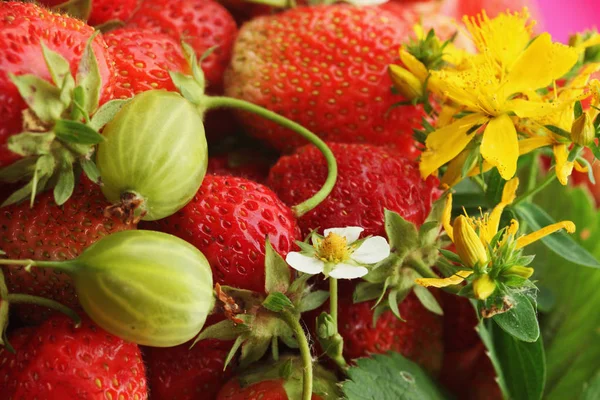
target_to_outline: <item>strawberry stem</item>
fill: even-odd
[[[286,310],[281,313],[283,319],[293,331],[298,342],[301,358],[303,365],[303,385],[302,400],[311,400],[313,391],[313,369],[312,358],[309,345],[304,331],[299,321],[298,316]]]
[[[338,284],[337,279],[329,277],[330,291],[330,314],[332,318],[333,322],[335,326],[335,333],[338,333]]]
[[[28,259],[22,260],[12,260],[0,259],[0,265],[18,265],[25,266],[27,271],[32,267],[50,268],[59,270],[70,274],[75,271],[75,265],[70,262],[66,261],[41,261]]]
[[[326,160],[328,167],[328,174],[325,182],[318,192],[305,201],[292,207],[296,217],[300,217],[318,206],[331,192],[336,182],[338,173],[336,160],[333,154],[327,145],[316,135],[302,126],[276,113],[246,101],[241,100],[228,97],[211,97],[207,96],[203,105],[207,110],[215,108],[234,108],[253,113],[265,118],[297,133],[306,139],[321,151]]]
[[[7,294],[6,300],[10,303],[28,304],[40,306],[49,308],[60,312],[66,315],[74,321],[75,327],[79,327],[81,324],[81,319],[78,314],[71,309],[67,307],[60,303],[53,300],[41,297],[24,294]]]

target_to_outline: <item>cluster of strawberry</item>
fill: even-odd
[[[283,12],[238,1],[188,0],[92,0],[87,23],[44,7],[61,6],[62,1],[42,0],[40,5],[10,1],[0,3],[0,168],[18,164],[21,158],[6,143],[29,124],[35,133],[36,121],[28,121],[27,104],[10,76],[31,74],[49,81],[53,79],[44,59],[41,42],[65,58],[74,74],[96,26],[113,30],[93,37],[93,47],[101,78],[100,104],[155,89],[176,90],[168,71],[191,73],[179,40],[189,43],[197,54],[208,54],[201,62],[210,94],[224,94],[260,105],[303,125],[327,142],[337,160],[339,176],[332,193],[316,208],[297,219],[290,207],[313,196],[327,179],[327,164],[320,152],[287,129],[247,113],[212,112],[207,115],[206,130],[212,149],[208,173],[194,198],[177,213],[155,222],[127,223],[104,212],[109,205],[98,186],[82,175],[69,199],[59,207],[50,191],[38,194],[32,206],[26,201],[0,208],[0,248],[10,259],[71,260],[98,239],[120,230],[151,229],[173,234],[197,247],[207,257],[216,283],[265,294],[265,236],[283,258],[296,247],[295,242],[315,230],[348,226],[364,227],[363,235],[386,236],[384,210],[392,211],[418,226],[423,225],[439,192],[436,178],[421,179],[416,162],[419,150],[411,136],[426,115],[420,106],[393,108],[402,99],[392,92],[387,66],[396,61],[399,45],[406,41],[419,18],[442,30],[453,30],[435,3],[398,0],[379,6],[332,5],[300,7]],[[213,399],[287,399],[285,379],[266,370],[263,377],[240,375],[229,380],[235,372],[232,363],[223,371],[232,341],[208,339],[171,348],[143,348],[108,334],[86,318],[78,329],[72,321],[38,305],[16,304],[11,307],[11,327],[7,338],[17,353],[0,348],[0,398],[5,399]],[[446,313],[444,318],[430,313],[411,292],[398,306],[404,322],[387,309],[373,326],[375,300],[353,303],[354,283],[342,283],[339,298],[339,331],[344,340],[344,356],[348,360],[394,350],[417,362],[463,398],[495,398],[501,395],[493,380],[494,373],[474,329],[477,322],[473,308],[460,299],[435,293]],[[13,266],[4,269],[7,291],[49,298],[83,314],[71,278],[60,271]],[[479,11],[486,1],[445,4],[452,13]],[[5,167],[0,195],[3,201],[18,187]],[[301,316],[314,338],[316,309]],[[315,379],[332,379],[328,372],[315,370]],[[241,131],[260,141],[231,138]],[[226,317],[217,314],[208,319],[207,327]],[[512,5],[498,1],[500,11]],[[477,373],[478,378],[459,382]],[[322,351],[315,345],[315,358]],[[73,3],[67,11],[76,13]]]

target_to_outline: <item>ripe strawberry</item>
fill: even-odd
[[[69,63],[73,74],[75,74],[87,41],[94,32],[92,28],[77,19],[51,12],[34,4],[12,1],[0,2],[0,122],[0,167],[7,166],[20,157],[8,149],[6,143],[9,137],[23,131],[23,111],[28,107],[9,77],[9,73],[17,75],[32,74],[49,81],[51,76],[44,59],[40,42],[43,41],[47,47],[63,56]],[[112,65],[106,50],[106,44],[100,35],[94,39],[93,47],[102,80],[101,91],[103,100],[109,100],[111,92],[110,79],[112,75]]]
[[[127,229],[134,229],[135,226],[125,224],[116,218],[108,218],[104,216],[104,208],[109,205],[99,188],[85,178],[75,188],[73,196],[62,206],[57,206],[50,191],[37,197],[32,209],[28,202],[8,206],[0,210],[0,249],[6,252],[7,257],[13,259],[66,260],[75,258],[87,247],[102,237],[111,233]],[[4,269],[6,281],[9,292],[22,293],[45,297],[55,300],[69,307],[77,309],[79,305],[73,284],[70,277],[63,273],[45,268],[32,268],[30,274],[21,266],[12,266]],[[15,305],[13,309],[25,322],[38,323],[47,317],[48,310],[37,306]]]
[[[180,72],[186,74],[190,72],[179,42],[167,35],[135,28],[126,28],[112,31],[104,36],[111,55],[115,63],[115,85],[113,98],[128,98],[146,90],[161,89],[172,91],[176,90],[168,71]]]
[[[418,127],[424,114],[420,107],[400,107],[390,110],[393,104],[403,99],[390,91],[392,84],[387,72],[388,65],[397,59],[399,45],[405,41],[416,20],[408,23],[383,10],[373,7],[356,7],[345,5],[301,7],[271,16],[254,19],[243,26],[235,46],[231,65],[226,74],[225,82],[226,94],[260,105],[300,123],[326,140],[338,142],[364,142],[395,147],[408,154],[416,154],[411,129]],[[240,113],[242,121],[252,134],[280,150],[290,150],[303,144],[304,140],[286,129],[248,113]]]
[[[215,282],[262,293],[265,289],[264,259],[265,255],[265,239],[268,235],[275,250],[284,257],[295,246],[294,242],[298,237],[298,227],[290,209],[283,204],[271,190],[262,185],[243,178],[223,176],[207,175],[203,183],[193,200],[175,214],[151,225],[154,228],[179,237],[194,245],[204,253],[212,268]]]
[[[64,315],[56,315],[37,328],[27,328],[14,332],[9,338],[16,350],[16,354],[12,354],[4,348],[0,348],[0,384],[2,388],[2,399],[38,399],[51,400],[74,399],[140,399],[147,399],[145,369],[138,346],[124,341],[105,332],[86,318],[80,328],[75,328],[73,322]]]
[[[198,342],[190,349],[191,342],[186,343],[172,348],[146,348],[144,353],[149,372],[149,383],[153,400],[192,400],[200,398],[210,400],[215,398],[219,390],[231,375],[231,369],[223,371],[226,358],[232,345],[231,341],[223,341],[211,339],[207,339]],[[218,321],[214,315],[209,317],[205,327]]]
[[[222,86],[224,72],[230,60],[232,48],[237,34],[237,27],[233,18],[224,7],[212,0],[154,0],[150,1],[144,1],[132,17],[127,26],[150,30],[167,34],[177,40],[184,40],[192,46],[197,54],[201,55],[212,47],[218,46],[201,64],[210,88],[214,91],[218,91]]]
[[[330,147],[337,159],[339,172],[337,183],[328,198],[312,211],[299,218],[299,224],[304,234],[308,234],[312,229],[324,229],[343,226],[359,226],[365,229],[364,235],[385,235],[384,226],[384,209],[397,212],[404,218],[418,225],[422,224],[429,213],[432,203],[438,196],[437,179],[431,177],[424,181],[420,177],[417,164],[379,147],[361,144],[343,144],[329,143]],[[324,157],[314,146],[310,145],[298,149],[294,154],[282,157],[271,169],[268,184],[286,204],[292,205],[307,199],[315,193],[326,180],[327,169]]]
[[[338,324],[339,332],[344,339],[344,356],[349,360],[367,356],[374,353],[384,353],[391,350],[398,352],[420,365],[432,374],[437,374],[441,370],[443,355],[443,326],[441,318],[425,309],[414,293],[409,294],[399,305],[400,314],[407,320],[402,322],[390,311],[385,311],[377,320],[375,327],[373,327],[374,301],[353,304],[352,293],[355,285],[351,283],[344,283],[340,288]]]
[[[127,22],[141,2],[141,0],[92,0],[90,5],[89,16],[87,19],[87,24],[94,26],[100,25],[112,21],[116,21]],[[63,0],[38,0],[37,2],[48,7],[55,7],[66,2]]]
[[[218,395],[216,400],[296,400],[302,392],[302,366],[299,358],[287,356],[282,358],[277,362],[270,362],[255,366],[233,378],[223,386]],[[315,363],[313,373],[313,389],[312,400],[332,400],[342,398],[336,385],[337,378],[331,373]]]

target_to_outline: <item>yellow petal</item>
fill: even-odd
[[[516,235],[519,229],[519,224],[518,220],[512,218],[506,232],[507,235]]]
[[[501,202],[491,211],[487,224],[481,228],[484,228],[481,233],[486,242],[490,243],[494,236],[497,234],[501,216],[506,206],[512,203],[516,197],[516,193],[519,183],[519,179],[516,177],[505,183],[504,187]]]
[[[438,117],[436,127],[439,128],[443,127],[451,123],[453,116],[457,114],[459,110],[457,108],[450,106],[447,105],[443,106]]]
[[[453,224],[453,232],[454,238],[453,240],[457,253],[465,266],[472,268],[478,265],[483,266],[487,264],[489,260],[486,249],[484,245],[466,217],[460,214],[455,220]]]
[[[457,156],[469,143],[475,135],[474,131],[467,135],[467,132],[473,127],[484,123],[488,120],[484,115],[478,114],[471,114],[455,121],[451,124],[441,128],[429,134],[426,140],[426,144],[427,150],[421,155],[420,166],[421,176],[426,177],[430,175],[439,168]]]
[[[575,64],[578,61],[581,50],[577,49],[557,43],[552,43],[550,34],[546,33],[542,33],[522,52],[511,68],[503,84],[503,89],[506,96],[507,97],[513,94],[529,90],[533,90],[549,86],[552,82],[566,74]]]
[[[508,100],[502,105],[504,112],[514,112],[519,118],[541,118],[560,111],[568,107],[569,103],[557,102],[550,103],[548,102],[543,102],[531,101],[519,98],[519,99]]]
[[[420,278],[415,280],[416,283],[422,286],[427,287],[434,287],[441,288],[454,285],[460,284],[466,278],[470,276],[474,271],[470,271],[462,270],[449,277],[445,278]]]
[[[587,84],[591,75],[600,70],[600,63],[592,63],[586,65],[578,74],[576,77],[569,81],[568,85],[560,90],[560,94],[558,96],[558,100],[563,101],[576,100],[580,95],[584,93]]]
[[[474,87],[479,88],[483,79],[481,76],[481,70],[475,69],[470,69],[462,71],[449,70],[431,71],[427,87],[433,93],[442,98],[449,98],[459,105],[471,111],[476,112],[480,111],[480,101],[478,98],[479,90],[473,90]]]
[[[557,177],[559,181],[562,185],[566,185],[568,181],[568,178],[571,174],[574,166],[573,162],[568,161],[569,152],[566,144],[557,144],[553,146],[553,150],[555,159],[555,170]]]
[[[418,78],[405,68],[397,65],[389,65],[388,72],[393,83],[396,88],[400,93],[404,97],[408,100],[412,100],[423,96],[423,84]]]
[[[483,158],[488,162],[497,168],[503,179],[508,180],[512,178],[516,172],[517,162],[519,151],[517,133],[511,118],[505,114],[490,120],[484,132],[480,150]]]
[[[505,183],[503,190],[503,194],[502,195],[501,202],[508,205],[512,203],[516,197],[516,192],[518,188],[519,184],[519,179],[520,178],[516,177]]]
[[[470,153],[470,150],[463,150],[458,156],[451,160],[440,182],[441,184],[445,184],[450,187],[452,187],[460,182],[463,178],[462,173],[463,169],[463,165],[467,159]],[[475,160],[472,161],[475,162]]]
[[[473,289],[475,297],[480,300],[484,300],[488,298],[496,289],[496,284],[494,280],[492,280],[488,274],[484,274],[477,278],[473,282]]]
[[[452,193],[449,190],[442,214],[441,218],[443,226],[449,238],[453,241],[453,228],[451,224],[452,203],[453,203]]]
[[[538,136],[530,138],[519,140],[519,155],[523,155],[528,153],[538,148],[554,144],[554,140],[548,136]]]
[[[405,67],[415,76],[419,79],[421,83],[424,83],[429,73],[427,69],[424,64],[411,54],[402,48],[400,51],[400,58]]]
[[[547,226],[539,230],[529,234],[522,237],[517,240],[517,249],[522,248],[538,240],[559,230],[564,229],[569,233],[574,233],[576,229],[575,224],[571,221],[563,221]]]
[[[588,173],[589,169],[588,170],[588,166],[585,166],[579,163],[579,161],[575,161],[574,163],[574,167],[576,171],[583,173]]]

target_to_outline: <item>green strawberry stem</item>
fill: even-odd
[[[338,333],[338,284],[337,279],[329,277],[330,293],[330,314],[333,320],[335,327],[335,333]]]
[[[298,316],[288,311],[284,311],[281,313],[284,320],[293,331],[298,343],[302,362],[303,364],[303,389],[302,400],[311,400],[313,391],[312,387],[313,383],[313,369],[312,358],[309,345],[304,331],[299,321]]]
[[[272,121],[299,134],[318,148],[325,158],[328,166],[328,175],[326,181],[318,192],[310,198],[303,202],[292,207],[292,209],[297,217],[300,217],[316,207],[329,195],[333,188],[337,179],[337,164],[334,155],[326,144],[320,138],[310,131],[302,126],[278,114],[249,102],[228,97],[212,97],[206,96],[204,105],[207,110],[215,108],[234,108],[253,113]]]
[[[49,308],[60,312],[66,315],[70,318],[75,322],[75,327],[79,327],[81,323],[81,319],[78,314],[71,309],[53,300],[41,297],[24,294],[8,294],[6,300],[10,303],[28,304],[40,306]]]
[[[14,260],[0,259],[0,265],[18,265],[25,266],[27,271],[32,267],[50,268],[59,270],[68,273],[72,273],[76,268],[74,264],[70,262],[66,261],[43,261],[27,259],[21,260]]]

